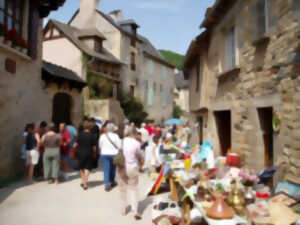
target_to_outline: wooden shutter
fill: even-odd
[[[298,0],[293,0],[293,9],[294,13],[293,11],[295,17],[300,21],[300,1]]]
[[[236,64],[235,49],[235,28],[231,28],[226,37],[226,69],[228,70],[232,69],[235,65]]]
[[[266,30],[266,15],[265,15],[267,7],[265,4],[265,0],[258,0],[256,4],[255,11],[255,16],[256,20],[255,27],[256,25],[255,40],[256,40],[263,36],[265,34]]]
[[[32,59],[36,59],[38,54],[38,38],[39,20],[39,9],[37,3],[37,1],[30,1],[29,15],[28,26],[28,32],[29,30],[28,37],[28,42],[30,45],[29,51],[29,55]]]

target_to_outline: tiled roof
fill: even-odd
[[[58,65],[50,63],[46,61],[43,61],[43,64],[42,69],[47,72],[51,75],[55,77],[56,77],[79,83],[85,85],[86,85],[86,82],[82,79],[74,72],[68,69]]]
[[[79,40],[79,38],[81,35],[82,30],[79,29],[74,27],[67,24],[62,23],[58,21],[51,19],[48,23],[53,23],[59,31],[63,33],[74,45],[86,54],[88,55],[96,58],[103,61],[116,64],[123,64],[119,60],[105,49],[103,49],[103,54],[97,52],[89,48],[83,41]]]
[[[152,44],[147,38],[139,34],[136,36],[138,41],[142,42],[143,45],[144,43],[144,52],[145,52],[153,57],[158,59],[160,61],[165,63],[166,64],[170,64],[170,63],[166,61],[162,55],[160,53]],[[130,37],[132,37],[135,35],[125,30],[120,24],[125,23],[132,21],[135,23],[135,21],[133,20],[124,20],[117,23],[114,20],[110,15],[104,13],[99,10],[96,10],[96,12],[109,22],[112,25],[121,32],[126,35]],[[72,24],[71,23],[79,12],[79,8],[74,14],[68,23],[68,24]]]

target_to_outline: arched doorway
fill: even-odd
[[[64,123],[70,124],[71,122],[71,112],[72,102],[72,98],[69,94],[63,93],[56,93],[53,99],[53,103],[52,120],[55,125],[59,125],[58,124],[63,122]]]

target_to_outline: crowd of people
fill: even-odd
[[[48,126],[46,122],[41,122],[39,127],[33,123],[26,125],[24,133],[24,145],[22,149],[22,157],[25,161],[26,171],[25,176],[29,183],[33,183],[33,177],[42,175],[49,184],[53,183],[58,184],[60,179],[68,180],[68,172],[76,170],[79,170],[81,181],[80,185],[84,191],[88,189],[88,180],[90,172],[98,167],[99,161],[103,170],[105,191],[110,192],[114,187],[119,186],[122,210],[122,214],[126,216],[126,208],[129,203],[127,200],[127,194],[131,194],[132,200],[131,204],[135,219],[140,220],[141,216],[138,212],[138,193],[139,174],[148,171],[152,173],[158,170],[162,162],[160,158],[159,149],[160,144],[164,142],[168,142],[176,132],[176,126],[167,127],[151,124],[142,123],[139,129],[134,122],[124,121],[124,129],[120,130],[112,121],[107,121],[99,127],[94,118],[85,118],[80,124],[78,130],[70,124],[61,123],[57,126],[53,125]],[[117,166],[114,160],[119,152],[121,151],[124,158],[124,167]]]

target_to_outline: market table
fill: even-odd
[[[178,196],[180,191],[179,189],[183,190],[186,193],[190,193],[189,198],[197,209],[199,210],[203,217],[206,222],[210,225],[228,225],[245,224],[249,224],[247,220],[237,215],[236,215],[231,219],[223,219],[221,220],[209,218],[206,214],[206,211],[201,203],[196,201],[195,198],[194,194],[196,193],[197,189],[197,185],[195,185],[187,189],[182,182],[182,179],[177,179],[181,177],[177,170],[172,170],[173,175],[169,177],[170,181],[169,180],[170,184],[172,200],[177,201],[179,200],[179,196]],[[183,202],[182,209],[182,218],[183,224],[189,225],[191,222],[190,215],[190,206],[188,201],[184,200]]]

